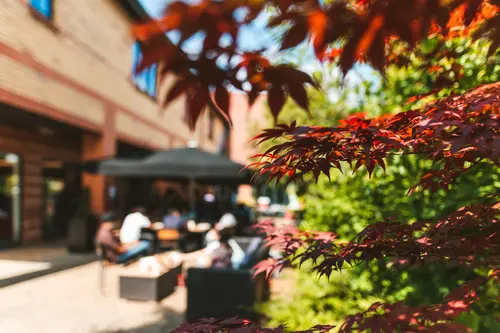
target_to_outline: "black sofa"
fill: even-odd
[[[237,270],[230,269],[196,268],[189,269],[187,275],[187,304],[186,321],[191,322],[204,318],[224,318],[239,317],[257,321],[259,317],[254,308],[257,303],[269,299],[269,282],[263,273],[253,278],[253,271],[251,268],[260,261],[266,259],[268,255],[268,251],[261,239],[260,244],[250,257],[250,260]],[[252,240],[250,237],[239,237],[235,239],[246,253]]]

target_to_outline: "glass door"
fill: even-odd
[[[5,154],[0,153],[0,242],[4,244],[10,244],[20,242],[22,234],[22,217],[20,176],[21,174],[21,160],[18,155],[9,153]]]

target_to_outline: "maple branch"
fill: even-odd
[[[359,332],[366,332],[369,328],[373,332],[383,332],[388,333],[397,331],[406,332],[424,332],[428,333],[437,332],[471,332],[466,326],[453,321],[461,314],[470,311],[471,306],[479,299],[477,290],[486,280],[477,277],[477,279],[466,282],[446,296],[443,303],[431,306],[410,307],[401,302],[392,304],[386,303],[375,303],[366,311],[353,315],[347,317],[339,329],[338,333]]]
[[[266,243],[271,247],[280,248],[284,258],[277,260],[272,259],[259,263],[256,267],[255,275],[265,272],[267,276],[286,267],[300,266],[307,261],[312,261],[311,271],[328,277],[336,270],[340,271],[347,265],[391,258],[395,262],[401,264],[422,264],[439,260],[475,267],[487,265],[500,266],[500,201],[493,204],[485,204],[463,207],[435,223],[428,221],[420,221],[409,224],[398,222],[392,219],[370,225],[363,230],[350,242],[340,242],[335,234],[326,232],[303,232],[292,226],[278,227],[271,222],[266,222],[258,225],[259,229],[267,234]]]
[[[212,333],[216,332],[225,333],[301,333],[327,333],[332,330],[335,326],[327,325],[317,325],[308,330],[300,331],[288,331],[284,325],[273,328],[269,328],[261,327],[249,320],[238,318],[231,318],[222,320],[214,319],[203,319],[190,323],[183,323],[177,328],[171,331],[171,333]]]
[[[384,158],[396,154],[422,154],[437,162],[443,162],[442,167],[448,175],[432,172],[424,176],[423,181],[427,178],[442,178],[428,183],[447,188],[451,179],[470,169],[466,164],[477,164],[479,160],[489,161],[500,166],[500,82],[477,88],[461,96],[447,98],[431,104],[422,109],[403,112],[392,116],[370,119],[358,114],[341,121],[341,125],[336,127],[319,127],[288,125],[278,125],[276,128],[265,130],[255,138],[259,143],[279,139],[279,143],[274,145],[262,154],[255,155],[261,159],[252,165],[262,172],[271,174],[270,180],[289,176],[292,180],[300,178],[307,173],[312,173],[317,179],[321,172],[328,176],[331,168],[342,170],[341,162],[349,162],[355,173],[361,166],[365,166],[371,176],[376,165],[385,169]]]
[[[348,316],[338,328],[338,333],[359,332],[364,332],[368,330],[372,332],[391,333],[396,331],[429,333],[438,332],[470,332],[467,327],[453,321],[460,315],[470,310],[471,306],[479,300],[478,289],[487,281],[481,277],[464,283],[445,297],[442,303],[430,306],[410,307],[401,302],[393,303],[375,303],[363,312]],[[293,331],[287,330],[285,325],[274,328],[268,328],[262,327],[246,319],[231,318],[222,320],[210,319],[202,319],[192,323],[184,323],[171,333],[211,333],[215,332],[228,333],[327,333],[335,328],[330,325],[318,325],[304,331]]]
[[[229,91],[232,87],[246,92],[250,106],[265,91],[271,113],[276,119],[290,96],[303,110],[310,111],[306,86],[318,87],[311,77],[290,65],[273,65],[261,52],[241,52],[238,38],[240,29],[270,7],[275,8],[267,25],[271,28],[285,24],[289,27],[281,40],[281,49],[292,48],[307,40],[311,42],[316,57],[321,61],[335,61],[345,76],[359,61],[368,63],[383,75],[388,63],[403,65],[418,43],[435,34],[445,38],[470,35],[490,41],[489,57],[500,47],[500,0],[340,0],[325,2],[314,0],[290,0],[236,1],[201,0],[193,4],[175,0],[169,3],[162,18],[135,27],[133,33],[140,43],[143,55],[138,71],[158,63],[160,79],[174,73],[176,80],[166,94],[163,107],[181,96],[186,96],[185,118],[192,131],[209,103],[214,103],[229,120]],[[422,109],[369,120],[362,115],[351,116],[333,128],[283,125],[265,131],[256,138],[262,142],[280,139],[254,164],[261,174],[270,174],[269,181],[286,177],[291,181],[311,172],[317,179],[321,173],[329,176],[331,168],[342,170],[344,163],[350,164],[354,172],[365,166],[370,176],[376,166],[385,169],[385,158],[395,155],[422,155],[435,162],[441,169],[426,173],[416,187],[433,190],[444,188],[482,161],[500,165],[500,82],[433,103]],[[278,228],[270,223],[259,225],[268,235],[266,241],[283,252],[283,259],[271,260],[259,264],[254,272],[270,274],[276,269],[312,261],[314,273],[329,276],[334,270],[375,260],[391,259],[399,263],[424,263],[437,260],[475,267],[497,268],[490,279],[500,280],[500,204],[464,207],[436,223],[421,221],[411,224],[389,220],[370,225],[349,242],[342,242],[332,233],[303,232],[293,227]],[[477,297],[477,282],[470,282],[459,288],[441,304],[432,306],[410,307],[401,304],[376,303],[365,312],[348,317],[339,332],[365,331],[380,332],[406,331],[425,332],[461,331],[465,328],[452,322],[461,313],[468,310]],[[263,328],[243,319],[216,320],[207,319],[191,324],[184,324],[172,332],[181,333],[237,332],[242,333],[284,333],[285,327]],[[410,98],[415,101],[453,84],[464,68],[459,64],[436,75],[423,95]],[[452,53],[414,54],[423,60],[423,70],[434,70],[435,60],[454,58]],[[187,55],[181,48],[186,40],[199,33],[204,35],[200,52]],[[176,46],[166,40],[165,33],[175,31],[180,34],[180,41]],[[315,326],[306,333],[327,333],[333,326]],[[228,66],[220,66],[220,57],[237,58],[239,63],[228,61]],[[391,47],[396,44],[403,44],[403,52],[399,54]],[[237,11],[249,12],[245,19],[238,18]],[[222,39],[229,36],[230,44],[222,45]]]
[[[367,62],[383,75],[388,62],[394,63],[389,45],[395,40],[406,45],[408,50],[415,50],[415,45],[429,36],[439,34],[443,36],[466,35],[473,33],[474,37],[491,39],[490,56],[500,47],[500,36],[498,29],[500,18],[498,0],[459,0],[449,1],[431,0],[422,2],[417,0],[339,0],[323,4],[316,0],[292,0],[234,1],[202,0],[193,4],[173,0],[167,7],[163,17],[134,27],[133,34],[141,43],[143,54],[139,69],[144,69],[155,63],[162,63],[161,78],[172,73],[183,77],[192,76],[191,88],[193,97],[188,104],[186,119],[192,130],[204,106],[208,105],[207,88],[227,89],[229,85],[244,92],[243,84],[252,87],[246,91],[251,105],[260,93],[267,92],[271,113],[276,117],[281,112],[287,97],[292,97],[305,111],[310,110],[305,84],[315,85],[309,75],[285,65],[274,66],[261,55],[265,50],[253,52],[240,52],[238,36],[241,28],[270,7],[274,8],[266,27],[271,28],[285,24],[291,27],[286,31],[281,42],[281,50],[295,47],[305,40],[310,40],[317,58],[321,61],[337,61],[344,75],[358,62]],[[182,50],[183,43],[198,33],[204,33],[201,51],[187,56]],[[236,56],[241,58],[241,62],[235,66],[220,67],[216,60],[222,56],[232,59]],[[179,32],[180,40],[176,46],[167,40],[165,34],[173,31]],[[221,110],[228,116],[225,97],[215,101]],[[240,19],[235,13],[242,10],[249,12],[245,20]],[[237,76],[238,70],[245,70],[247,78],[242,81]],[[229,37],[229,45],[220,41],[225,37]],[[167,95],[173,95],[171,87]],[[451,81],[444,77],[440,81]]]

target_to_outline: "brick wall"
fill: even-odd
[[[190,133],[183,121],[184,101],[182,96],[166,110],[160,110],[159,103],[135,88],[130,79],[132,63],[132,46],[134,42],[129,33],[131,21],[113,0],[54,0],[53,30],[30,13],[28,0],[3,0],[0,9],[0,21],[2,25],[0,32],[0,100],[43,114],[58,118],[69,123],[94,130],[102,129],[107,112],[116,112],[116,127],[118,139],[132,143],[158,148],[185,145],[189,139],[198,139],[206,149],[214,149],[215,143],[206,139],[207,114],[200,122],[197,133]],[[162,95],[172,81],[168,80],[160,91]]]
[[[204,113],[199,122],[195,133],[191,133],[183,121],[185,100],[181,97],[164,110],[159,107],[161,99],[175,78],[169,77],[159,90],[160,102],[137,90],[131,80],[133,40],[129,34],[131,21],[115,0],[54,0],[54,20],[48,24],[35,17],[30,10],[29,0],[0,0],[0,103],[5,103],[85,130],[84,138],[94,137],[98,142],[97,149],[91,149],[81,143],[69,142],[63,138],[57,141],[0,125],[0,146],[2,151],[21,154],[23,158],[23,241],[40,240],[42,231],[42,165],[44,157],[70,162],[78,162],[90,158],[96,158],[114,155],[117,140],[141,147],[152,149],[166,149],[172,147],[185,147],[189,140],[198,140],[200,148],[210,151],[217,149],[217,139],[223,130],[223,122],[216,118],[214,139],[208,139],[208,113]],[[105,190],[108,179],[99,176],[83,175],[83,184],[92,190],[92,208],[98,213],[104,209]]]
[[[269,126],[266,116],[267,109],[266,104],[266,96],[262,95],[256,100],[252,108],[248,109],[247,95],[240,93],[232,93],[230,103],[230,112],[233,123],[233,130],[231,131],[230,150],[230,156],[233,160],[246,165],[249,161],[249,158],[257,153],[257,149],[255,147],[255,143],[250,141],[260,130]]]
[[[249,158],[259,152],[259,148],[255,148],[255,143],[250,141],[260,130],[269,126],[266,116],[267,109],[266,104],[266,96],[262,95],[257,99],[251,109],[248,108],[246,95],[238,93],[231,94],[230,111],[233,123],[233,130],[231,131],[230,146],[230,158],[242,164],[247,165],[251,160]],[[253,203],[252,187],[248,185],[243,185],[239,187],[238,196],[239,200],[248,203]]]
[[[23,192],[22,199],[22,232],[23,242],[28,242],[40,239],[42,231],[42,212],[43,206],[42,195],[43,185],[42,183],[43,159],[54,159],[59,161],[72,163],[80,161],[80,142],[48,137],[36,134],[16,128],[0,125],[0,146],[3,152],[15,153],[21,156],[22,160],[22,166],[21,175]]]

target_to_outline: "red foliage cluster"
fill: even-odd
[[[432,261],[451,262],[474,267],[488,266],[500,268],[500,202],[488,205],[477,205],[462,208],[436,223],[429,221],[420,221],[410,224],[396,221],[392,219],[372,224],[359,233],[354,239],[347,243],[339,242],[333,233],[302,232],[292,227],[284,229],[276,227],[271,223],[264,223],[259,226],[261,230],[267,233],[268,246],[278,246],[284,254],[284,258],[277,260],[269,260],[258,264],[255,275],[265,271],[268,276],[276,270],[280,270],[285,267],[299,265],[307,261],[313,261],[312,272],[329,277],[334,270],[342,270],[346,265],[351,266],[361,263],[388,258],[399,264],[424,264]]]
[[[291,96],[301,107],[308,110],[308,101],[304,86],[308,83],[314,85],[310,77],[306,74],[286,65],[274,66],[260,54],[243,52],[238,49],[237,37],[241,27],[272,6],[275,14],[268,24],[269,28],[286,23],[291,26],[282,39],[282,49],[294,47],[308,38],[311,39],[317,58],[331,60],[337,59],[344,74],[358,61],[366,61],[383,73],[387,62],[391,55],[388,49],[390,40],[401,40],[411,49],[423,38],[438,33],[448,36],[459,31],[463,34],[473,31],[477,38],[484,37],[492,41],[491,54],[500,46],[500,27],[499,0],[338,0],[322,6],[318,0],[269,0],[253,1],[239,0],[227,1],[203,0],[196,4],[187,4],[181,1],[176,1],[168,5],[163,18],[135,27],[134,34],[142,44],[144,56],[138,71],[160,61],[164,66],[161,71],[163,77],[171,72],[182,77],[180,82],[171,88],[166,99],[167,103],[185,91],[188,96],[186,120],[193,129],[201,111],[210,101],[209,89],[216,89],[215,104],[228,116],[227,88],[231,86],[243,90],[244,83],[251,88],[246,89],[251,104],[260,92],[267,91],[269,104],[275,116],[279,113],[287,96]],[[179,49],[186,40],[200,32],[205,34],[202,51],[194,57],[186,56]],[[232,59],[237,55],[241,63],[232,66],[230,62],[221,70],[216,61],[223,55]],[[164,33],[177,30],[182,37],[176,48],[165,38]],[[245,19],[238,19],[237,10],[247,10],[248,14]],[[242,68],[246,70],[246,78],[240,78],[236,75]],[[221,43],[222,37],[230,37],[229,46]],[[343,46],[338,48],[340,42]]]
[[[312,271],[329,277],[333,270],[340,270],[346,265],[353,265],[374,260],[383,260],[390,257],[396,264],[423,264],[431,261],[452,262],[475,267],[500,267],[500,202],[488,205],[479,205],[462,208],[436,223],[424,221],[408,224],[388,220],[368,226],[351,241],[347,243],[339,242],[333,233],[303,232],[292,226],[277,227],[271,222],[262,223],[259,228],[268,234],[267,241],[270,246],[278,246],[284,254],[284,258],[279,260],[270,260],[260,263],[256,268],[255,275],[264,272],[269,275],[288,266],[300,265],[309,260],[313,262]],[[481,277],[463,284],[447,296],[441,304],[430,306],[408,307],[402,301],[394,304],[382,303],[375,303],[366,311],[347,317],[339,329],[339,333],[356,332],[366,332],[369,328],[373,332],[423,332],[427,333],[448,332],[469,332],[468,328],[452,321],[461,314],[470,311],[470,307],[478,300],[477,290],[487,281]],[[500,270],[496,270],[490,275],[491,279],[498,280]]]
[[[500,165],[500,82],[481,87],[461,96],[444,99],[426,107],[422,110],[414,110],[375,119],[365,119],[363,115],[354,115],[345,120],[337,127],[297,126],[293,123],[289,125],[279,125],[275,128],[265,130],[255,138],[260,142],[278,139],[285,141],[269,148],[254,165],[259,168],[261,173],[270,173],[269,180],[286,176],[293,180],[311,172],[317,177],[322,172],[328,176],[331,168],[342,170],[342,162],[351,163],[355,172],[363,165],[371,175],[376,165],[385,169],[384,157],[395,154],[422,154],[436,162],[441,162],[444,168],[425,174],[418,186],[435,190],[439,187],[446,188],[459,175],[480,161],[486,160]]]
[[[277,249],[283,254],[283,259],[268,259],[256,265],[254,274],[256,275],[265,272],[268,279],[274,271],[281,271],[283,268],[293,266],[299,259],[301,264],[305,261],[312,259],[315,263],[320,257],[330,255],[336,246],[334,242],[337,238],[334,233],[326,232],[308,232],[300,231],[293,225],[276,226],[272,220],[259,223],[255,228],[261,233],[266,234],[266,246]],[[305,249],[305,253],[299,254],[296,252],[301,249]]]
[[[285,333],[285,326],[281,326],[274,328],[263,328],[248,320],[237,318],[231,318],[229,319],[220,320],[214,319],[204,319],[191,323],[185,323],[170,332],[173,333],[210,333],[217,332],[224,333],[228,332],[235,333]],[[298,331],[295,333],[327,333],[334,327],[329,325],[318,325],[308,330],[302,331]]]
[[[354,315],[348,316],[339,328],[338,333],[359,332],[365,332],[369,329],[373,332],[406,332],[435,333],[458,332],[471,332],[464,325],[450,322],[461,314],[468,311],[470,307],[478,298],[475,290],[484,283],[484,279],[476,279],[463,284],[452,292],[444,299],[442,304],[431,306],[409,307],[400,302],[394,304],[380,303],[374,303],[368,310]],[[214,332],[229,333],[287,333],[286,326],[281,326],[274,328],[263,328],[248,320],[236,318],[222,320],[212,319],[205,319],[190,323],[186,323],[173,330],[172,333],[210,333]],[[292,333],[328,333],[335,327],[330,325],[318,325],[308,330],[302,331],[295,331]]]
[[[397,332],[444,333],[471,332],[466,326],[451,322],[463,313],[469,311],[470,307],[478,298],[475,290],[484,282],[481,278],[468,282],[456,289],[445,298],[442,304],[431,306],[409,307],[400,302],[392,304],[382,303],[375,303],[367,311],[354,315],[348,316],[339,329],[339,333],[356,332],[365,332],[369,329],[373,332]]]

